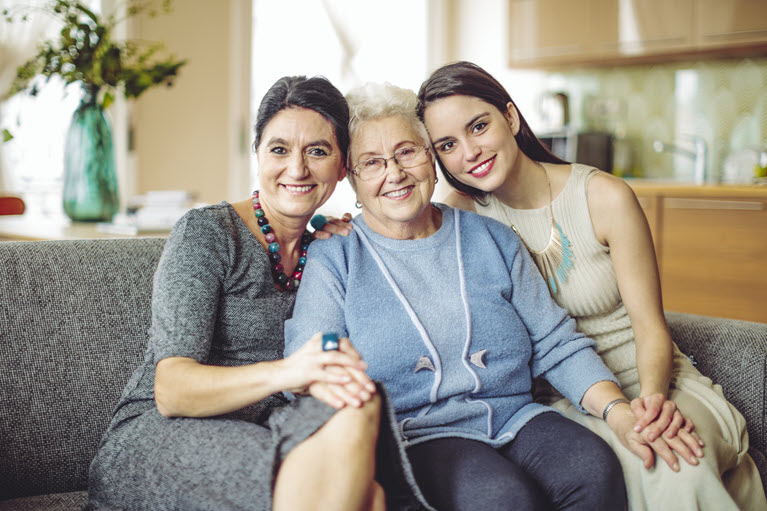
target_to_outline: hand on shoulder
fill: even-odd
[[[352,225],[351,223],[352,217],[351,213],[346,212],[341,218],[331,217],[325,217],[326,223],[321,228],[317,229],[313,232],[313,239],[328,239],[333,235],[348,236],[352,229]]]

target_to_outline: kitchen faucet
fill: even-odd
[[[653,141],[653,149],[658,153],[665,151],[680,154],[688,157],[692,159],[694,163],[694,180],[696,184],[703,184],[707,176],[707,146],[705,140],[701,137],[694,135],[683,135],[683,137],[692,141],[695,149],[691,150],[657,140]]]

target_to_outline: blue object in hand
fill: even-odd
[[[321,230],[328,221],[324,215],[318,214],[312,217],[310,221],[310,225],[316,230]]]
[[[322,337],[322,350],[325,351],[338,350],[339,347],[338,336],[336,333],[324,333]]]

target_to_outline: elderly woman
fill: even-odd
[[[245,200],[192,210],[177,223],[168,239],[155,276],[151,326],[145,360],[128,383],[90,471],[88,509],[201,510],[331,509],[382,510],[385,504],[381,486],[373,480],[380,418],[380,400],[359,356],[347,342],[342,342],[338,351],[322,352],[319,336],[307,336],[290,356],[283,358],[283,323],[291,313],[310,238],[305,227],[313,214],[330,196],[344,175],[348,140],[348,107],[342,94],[325,78],[285,77],[274,84],[262,101],[257,118],[255,146],[258,155],[260,190]],[[343,384],[354,378],[359,389],[340,403],[325,392],[325,384]],[[282,391],[303,394],[289,403]],[[341,376],[332,369],[344,367]]]
[[[611,409],[625,399],[614,378],[593,349],[593,341],[576,332],[574,321],[554,303],[529,254],[511,229],[493,220],[431,202],[437,175],[427,133],[417,117],[415,93],[388,85],[368,85],[347,95],[351,111],[350,180],[362,210],[349,236],[337,236],[313,244],[292,319],[286,323],[286,355],[298,352],[305,338],[320,332],[333,332],[350,339],[368,365],[369,376],[384,383],[392,399],[399,431],[416,480],[430,505],[441,511],[457,509],[624,509],[626,494],[617,459],[606,444],[594,434],[545,406],[532,402],[532,377],[543,375],[584,411],[612,422]],[[329,386],[340,395],[358,390],[359,382]]]

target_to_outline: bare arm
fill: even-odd
[[[593,224],[599,241],[610,247],[610,252],[620,292],[630,318],[636,341],[638,369],[642,396],[657,394],[667,395],[671,372],[672,346],[670,334],[664,318],[658,270],[650,230],[643,212],[632,190],[621,180],[605,174],[598,174],[591,179],[588,186],[588,202]]]
[[[588,204],[595,232],[600,242],[610,247],[610,252],[621,296],[627,310],[635,336],[637,367],[640,383],[640,396],[631,403],[637,419],[637,427],[639,431],[649,425],[649,437],[653,439],[665,431],[667,436],[673,437],[681,427],[691,432],[695,425],[676,411],[676,404],[667,399],[672,368],[672,340],[664,317],[659,276],[652,239],[647,221],[633,191],[625,182],[607,174],[599,174],[593,177],[588,183]]]
[[[205,365],[186,357],[170,357],[157,362],[155,381],[155,399],[159,413],[169,417],[177,416],[202,417],[223,414],[242,408],[280,391],[305,392],[315,382],[347,384],[353,380],[348,373],[341,373],[331,370],[326,366],[342,366],[357,370],[353,373],[364,380],[361,385],[372,384],[363,373],[366,366],[348,342],[341,351],[322,351],[320,345],[321,334],[316,334],[303,347],[285,359],[234,367],[225,367]],[[338,408],[337,397],[330,405]]]
[[[257,364],[235,367],[224,367],[204,365],[189,357],[171,357],[161,360],[156,366],[155,389],[155,399],[158,411],[166,417],[181,416],[202,417],[222,414],[236,410],[265,398],[278,391],[278,381],[274,376],[279,373],[273,362],[264,362]]]

